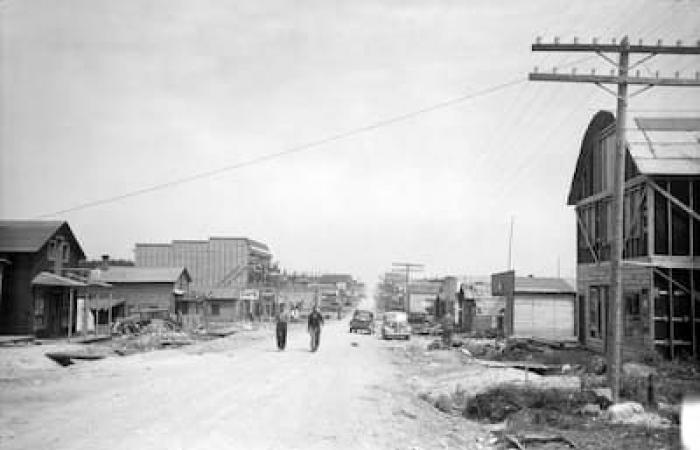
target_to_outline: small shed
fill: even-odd
[[[505,336],[563,340],[576,340],[576,292],[574,287],[565,280],[560,278],[536,277],[516,277],[513,270],[492,275],[492,294],[505,297]]]

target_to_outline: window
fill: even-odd
[[[217,303],[212,303],[211,306],[211,312],[212,316],[219,316],[220,314],[220,305]]]
[[[601,339],[605,330],[605,319],[604,321],[605,306],[607,303],[609,290],[608,286],[591,286],[589,293],[589,336],[595,338]]]
[[[600,330],[598,326],[598,321],[599,313],[598,315],[599,305],[599,292],[597,287],[590,287],[589,304],[589,331],[590,337],[599,338],[600,336]]]
[[[34,319],[35,329],[40,329],[44,328],[44,310],[45,306],[43,297],[36,297],[34,307]]]
[[[624,335],[628,337],[639,336],[641,333],[641,300],[639,292],[624,292]]]
[[[70,248],[68,243],[67,242],[63,242],[61,249],[62,261],[65,262],[69,262],[70,254]]]
[[[47,255],[49,260],[51,261],[55,260],[56,256],[57,242],[56,240],[50,240],[48,244],[48,251]]]

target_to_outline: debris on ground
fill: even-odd
[[[522,386],[507,384],[492,388],[485,392],[467,399],[467,404],[463,413],[465,417],[478,420],[486,420],[492,423],[502,422],[511,415],[523,409],[533,409],[554,411],[563,414],[573,415],[585,405],[591,403],[596,403],[595,395],[590,392],[577,390],[555,389],[539,389],[528,386]]]
[[[538,444],[554,442],[562,442],[572,448],[577,447],[574,443],[565,437],[561,435],[530,434],[513,435],[509,434],[503,434],[504,440],[505,440],[520,450],[524,450],[525,444],[534,443]]]
[[[87,354],[83,352],[50,352],[45,354],[45,356],[54,361],[60,365],[64,367],[74,364],[74,360],[96,360],[103,359],[106,355]]]
[[[166,319],[158,319],[140,320],[126,319],[116,323],[113,328],[114,332],[112,343],[115,353],[124,356],[136,353],[169,347],[176,347],[192,344],[199,340],[209,338],[208,333],[186,332],[177,322]]]

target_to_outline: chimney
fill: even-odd
[[[101,259],[102,259],[100,267],[103,270],[108,270],[109,268],[109,256],[108,254],[105,254],[101,255]]]

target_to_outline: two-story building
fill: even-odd
[[[269,281],[272,270],[272,255],[267,245],[245,237],[213,237],[207,240],[176,240],[169,243],[137,243],[135,247],[135,267],[146,268],[171,267],[186,268],[191,280],[190,290],[192,296],[208,298],[208,315],[223,320],[236,320],[251,316],[272,315],[274,308],[275,298],[269,296],[270,290]]]
[[[700,118],[666,118],[636,118],[628,125],[625,162],[623,264],[622,269],[623,307],[623,350],[628,353],[655,350],[669,358],[693,356],[698,359],[700,343],[700,262]],[[582,142],[568,198],[568,204],[575,206],[577,229],[577,280],[580,338],[588,347],[602,351],[607,349],[613,319],[610,306],[610,257],[612,237],[612,210],[613,166],[617,122],[610,112],[600,111],[590,121]]]
[[[0,228],[0,333],[47,336],[66,336],[71,325],[75,325],[75,300],[77,296],[87,285],[80,281],[64,275],[69,269],[77,267],[79,261],[85,259],[85,254],[67,222],[63,221],[27,221],[1,220]]]

